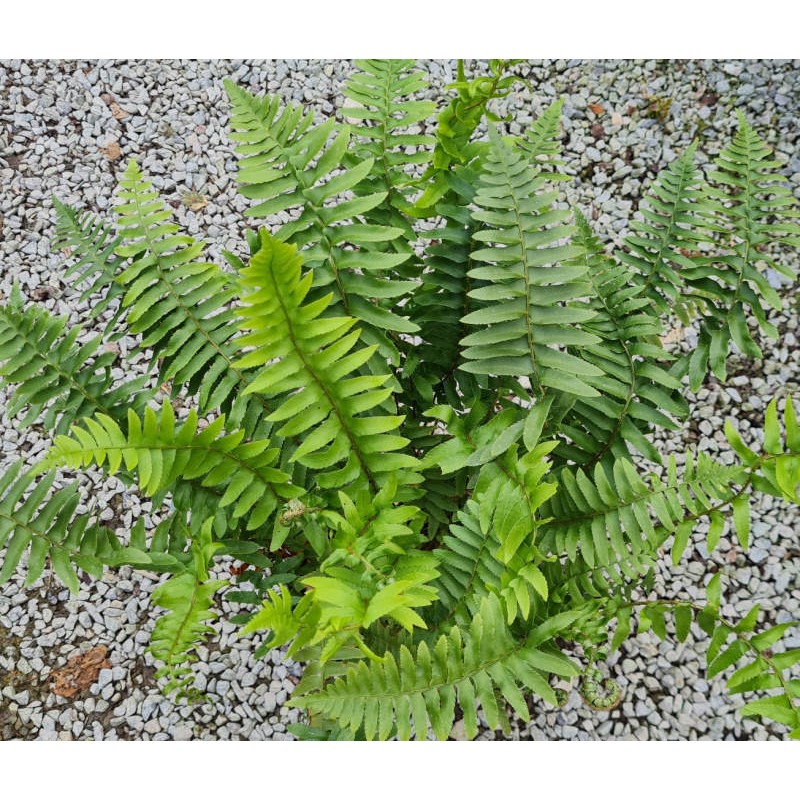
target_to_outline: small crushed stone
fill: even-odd
[[[235,159],[227,134],[228,109],[222,81],[227,77],[251,89],[310,105],[321,120],[342,105],[341,85],[354,67],[348,61],[0,61],[0,295],[7,297],[15,280],[29,298],[78,325],[89,308],[63,280],[65,256],[51,250],[55,218],[50,196],[104,215],[111,209],[117,181],[129,158],[136,157],[188,232],[207,239],[209,257],[218,260],[223,249],[242,251],[245,200],[235,193]],[[158,690],[153,661],[145,649],[155,618],[148,597],[161,577],[124,568],[83,586],[75,598],[46,576],[26,590],[19,572],[0,591],[0,738],[54,740],[148,739],[157,740],[291,739],[286,726],[300,717],[285,705],[303,670],[278,650],[256,661],[259,637],[237,638],[232,623],[216,623],[217,635],[198,651],[196,686],[206,693],[206,702],[193,706],[169,701]],[[495,110],[515,114],[508,131],[519,134],[552,100],[564,96],[564,171],[576,180],[565,189],[569,201],[586,213],[600,237],[618,244],[652,178],[698,137],[698,161],[712,159],[735,128],[735,109],[741,109],[773,148],[795,193],[800,195],[800,154],[797,147],[800,61],[526,61],[516,71],[532,83],[533,97],[522,85]],[[559,711],[535,703],[532,723],[512,720],[510,739],[780,739],[780,731],[736,716],[743,699],[726,695],[723,676],[704,680],[705,642],[660,641],[649,633],[625,643],[608,668],[624,689],[623,702],[613,712],[597,713],[584,706],[575,692]],[[771,317],[783,335],[778,343],[766,343],[764,360],[734,359],[726,387],[711,378],[692,400],[692,418],[680,435],[656,434],[663,453],[681,452],[689,445],[726,459],[723,420],[733,416],[746,439],[751,425],[760,426],[768,399],[799,392],[798,293],[790,290],[784,311]],[[764,610],[763,625],[800,617],[800,517],[797,510],[764,496],[754,503],[750,554],[724,538],[711,560],[728,578],[723,611],[741,615],[757,600]],[[142,513],[157,519],[148,503],[95,470],[80,478],[84,504],[92,496],[123,533]],[[655,588],[664,596],[702,597],[708,559],[700,531],[678,569],[664,565]],[[52,677],[73,658],[98,646],[107,647],[108,659],[87,691],[66,699],[53,693]],[[0,391],[0,470],[21,455],[31,464],[43,455],[49,439],[35,428],[17,432],[4,412],[8,395]],[[455,62],[426,62],[434,99],[455,76]],[[128,367],[128,377],[147,371],[143,357]],[[230,577],[230,561],[218,567],[218,577]],[[124,356],[133,341],[126,336],[118,343]],[[239,608],[222,601],[223,617]],[[480,738],[505,738],[487,730]],[[87,327],[80,342],[96,333]],[[693,346],[690,330],[682,346]]]

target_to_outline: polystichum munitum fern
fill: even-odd
[[[778,335],[768,316],[782,301],[765,276],[766,267],[793,278],[784,254],[800,242],[796,205],[763,141],[741,115],[735,136],[706,171],[697,166],[694,144],[658,177],[620,250],[607,250],[579,209],[568,210],[560,198],[560,101],[544,112],[524,136],[505,136],[488,107],[514,85],[513,64],[492,60],[488,75],[467,79],[462,67],[433,134],[418,132],[436,105],[415,98],[427,81],[408,61],[363,61],[345,86],[350,124],[331,119],[316,125],[310,111],[228,84],[241,190],[259,227],[247,231],[247,255],[228,253],[222,266],[205,261],[202,243],[182,233],[134,161],[121,175],[115,219],[109,223],[56,202],[58,244],[71,248],[76,285],[106,324],[94,339],[14,293],[0,308],[0,375],[10,398],[7,413],[24,426],[39,422],[55,435],[51,450],[30,469],[19,460],[0,476],[0,583],[25,564],[29,586],[48,566],[74,592],[79,569],[94,575],[123,564],[171,574],[152,597],[168,613],[159,619],[150,645],[170,692],[192,696],[194,649],[211,631],[219,594],[241,604],[240,633],[268,631],[262,650],[283,646],[308,667],[290,702],[309,712],[297,735],[320,738],[447,738],[458,713],[470,738],[481,726],[508,728],[508,709],[529,720],[531,695],[552,706],[560,700],[556,681],[572,681],[592,708],[611,709],[621,696],[601,664],[633,632],[708,636],[708,676],[730,669],[729,690],[749,695],[741,713],[774,720],[800,739],[800,652],[780,644],[789,624],[761,627],[758,605],[739,620],[722,613],[722,574],[710,566],[705,602],[657,597],[651,579],[666,548],[677,565],[698,530],[712,553],[724,534],[748,548],[751,498],[761,493],[800,503],[800,428],[790,398],[768,404],[760,446],[750,449],[729,422],[724,430],[736,460],[719,461],[702,451],[663,461],[652,433],[684,425],[689,412],[685,389],[698,390],[710,373],[724,381],[730,352],[759,357],[758,335]],[[140,519],[123,539],[100,522],[97,508],[80,514],[76,482],[53,489],[59,470],[98,465],[164,510],[152,531]],[[114,379],[107,344],[127,332],[137,336],[132,356],[149,351],[155,381]],[[698,346],[686,355],[667,350],[661,338],[671,312],[697,327]],[[212,577],[215,558],[241,558],[236,587]]]

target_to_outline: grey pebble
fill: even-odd
[[[113,673],[112,669],[103,669],[99,672],[97,684],[102,691],[106,687],[110,685],[113,679]]]
[[[190,741],[194,736],[192,727],[190,725],[180,724],[172,727],[172,734],[175,741]]]

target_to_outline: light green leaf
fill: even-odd
[[[749,549],[750,526],[750,507],[749,498],[746,494],[741,494],[734,499],[732,505],[734,525],[740,546],[745,550]]]

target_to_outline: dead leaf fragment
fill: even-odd
[[[665,335],[660,338],[662,346],[681,341],[684,337],[684,331],[683,326],[677,325],[669,330]]]
[[[98,679],[99,673],[102,669],[109,669],[113,666],[106,658],[108,651],[107,647],[101,645],[91,649],[85,653],[70,658],[64,667],[53,672],[52,677],[54,694],[68,699],[87,690]]]
[[[182,200],[183,204],[193,211],[200,211],[208,205],[208,200],[204,195],[196,191],[187,191],[182,196]]]
[[[112,115],[116,120],[120,121],[130,116],[129,113],[122,109],[117,102],[111,102],[109,105]]]
[[[604,112],[604,108],[602,105],[593,103],[588,104],[588,108],[598,116]]]
[[[109,144],[105,147],[101,149],[104,154],[109,161],[114,161],[118,160],[121,156],[121,149],[118,143],[115,141]]]

